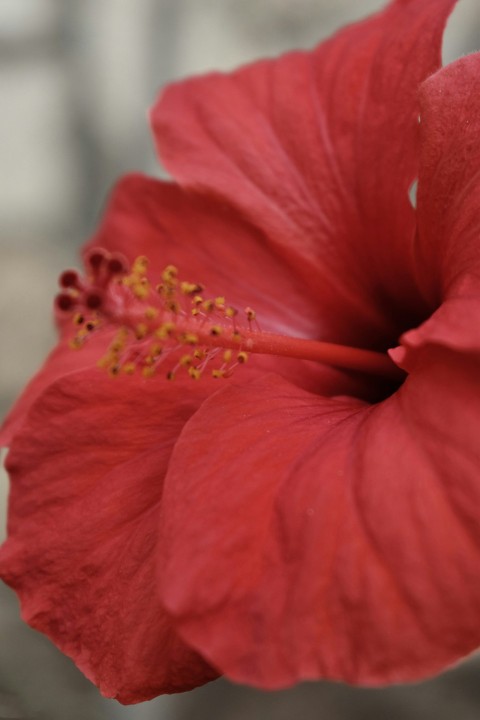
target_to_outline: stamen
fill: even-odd
[[[224,296],[204,297],[204,285],[194,281],[180,279],[177,267],[170,264],[160,273],[160,283],[152,286],[147,276],[148,260],[144,255],[136,259],[130,268],[124,256],[109,253],[101,247],[91,251],[85,260],[90,274],[83,279],[75,270],[67,270],[58,278],[61,290],[56,299],[57,310],[72,315],[73,323],[78,329],[70,344],[75,349],[81,348],[92,334],[105,325],[117,327],[119,332],[98,364],[114,377],[123,372],[129,376],[139,369],[144,377],[153,377],[161,364],[168,363],[163,376],[172,381],[181,372],[195,380],[200,380],[207,365],[214,363],[209,376],[217,379],[229,377],[237,366],[245,364],[252,354],[267,354],[320,362],[342,368],[382,375],[399,381],[406,376],[386,354],[313,340],[286,336],[261,331],[255,310],[249,306],[244,308],[245,328],[238,324],[238,310],[228,304]]]

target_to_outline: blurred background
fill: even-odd
[[[341,25],[382,7],[381,0],[200,0],[0,0],[0,308],[0,415],[4,413],[54,341],[50,310],[59,271],[76,263],[79,245],[93,231],[108,189],[119,175],[134,168],[158,175],[161,171],[154,156],[146,114],[160,87],[171,80],[210,69],[228,69],[262,55],[273,55],[295,47],[310,47]],[[413,686],[363,691],[329,683],[310,683],[279,693],[261,693],[220,681],[187,694],[169,697],[127,708],[101,698],[96,690],[47,640],[20,623],[15,597],[6,587],[0,585],[0,719],[59,720],[273,720],[371,720],[477,720],[480,715],[480,663],[474,659],[432,681]],[[444,62],[480,47],[480,1],[460,0],[448,27],[444,49]],[[7,480],[4,473],[0,477],[0,539],[4,532]]]

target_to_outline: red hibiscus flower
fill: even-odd
[[[11,446],[7,462],[12,482],[8,539],[0,553],[0,574],[19,594],[25,621],[50,636],[106,694],[127,703],[193,687],[222,674],[264,688],[280,688],[302,679],[323,677],[370,685],[417,679],[439,671],[480,645],[479,523],[480,477],[480,160],[479,55],[466,57],[439,72],[441,33],[455,0],[395,0],[382,13],[346,29],[315,50],[259,62],[228,75],[214,74],[169,87],[153,110],[152,119],[159,152],[178,184],[131,176],[117,185],[100,229],[86,250],[87,279],[67,271],[58,303],[62,340],[6,420],[1,441]],[[408,192],[415,178],[419,179],[416,209],[409,203]]]

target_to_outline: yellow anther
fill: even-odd
[[[180,283],[180,288],[182,293],[188,295],[193,295],[202,291],[203,287],[197,283],[193,283],[185,281]]]
[[[184,344],[189,345],[196,345],[199,341],[198,335],[194,333],[186,333],[182,335],[180,339]]]
[[[91,332],[99,325],[99,321],[97,320],[88,320],[85,324],[85,330],[90,333]]]
[[[213,312],[215,309],[215,301],[210,299],[203,302],[203,309],[207,312]]]
[[[219,369],[213,369],[211,374],[213,378],[217,379],[225,377],[225,370]]]
[[[186,281],[182,281],[180,284],[180,289],[182,293],[187,295],[191,294],[196,291],[195,290],[195,285],[191,283]]]
[[[222,334],[223,330],[222,326],[218,325],[215,325],[210,328],[210,335],[215,336],[219,336]]]
[[[148,326],[144,323],[140,323],[136,326],[135,331],[135,337],[139,340],[145,338],[148,333]]]
[[[235,308],[231,307],[227,307],[225,310],[225,315],[226,317],[231,319],[235,317],[238,313],[238,312]]]
[[[235,342],[240,343],[242,342],[242,337],[240,332],[236,331],[235,330],[232,334],[232,338]]]
[[[109,348],[109,352],[113,353],[117,353],[123,350],[128,339],[128,330],[125,328],[121,328],[117,333]]]
[[[122,366],[122,370],[125,374],[130,375],[134,374],[136,367],[135,363],[131,362],[127,362]]]
[[[204,300],[202,296],[200,295],[195,295],[192,301],[193,304],[197,306],[199,306],[203,304]]]
[[[204,359],[206,354],[205,351],[198,349],[196,349],[193,353],[193,357],[196,359],[200,360]]]
[[[191,367],[188,370],[188,372],[190,377],[195,380],[199,380],[201,376],[201,371],[197,369],[199,368]]]
[[[166,339],[172,336],[176,328],[175,323],[171,322],[164,323],[156,330],[155,335],[160,339]]]
[[[193,360],[192,356],[187,354],[188,355],[184,355],[180,358],[179,363],[182,367],[188,367],[192,364]]]
[[[221,296],[217,297],[216,297],[214,301],[216,308],[221,309],[223,309],[225,305],[225,297]]]
[[[223,359],[225,363],[227,363],[231,361],[233,353],[232,354],[232,350],[228,349],[224,352],[223,357]]]
[[[161,344],[157,343],[153,343],[150,347],[149,349],[152,357],[158,357],[162,352],[163,348]]]
[[[243,364],[247,362],[249,356],[247,352],[242,351],[237,354],[237,361],[241,364]]]
[[[174,265],[168,265],[163,271],[161,275],[163,281],[168,284],[176,284],[177,280],[178,270]]]
[[[166,306],[169,311],[175,314],[176,314],[180,311],[180,307],[178,302],[174,300],[173,300],[166,302]]]
[[[73,350],[77,350],[84,346],[84,337],[80,337],[76,336],[70,340],[69,343],[69,348]]]
[[[132,291],[137,299],[146,299],[149,293],[149,286],[147,283],[139,282],[135,282],[132,286]]]
[[[142,368],[142,376],[146,378],[148,378],[152,377],[155,373],[155,366],[146,366]]]
[[[138,256],[135,260],[132,267],[132,275],[141,275],[145,274],[148,268],[149,262],[147,257],[143,256]]]
[[[75,325],[79,325],[83,324],[84,320],[85,320],[84,316],[80,313],[76,313],[73,318],[73,322]]]
[[[108,368],[110,366],[111,362],[111,356],[107,354],[101,358],[97,361],[97,367],[104,369]]]
[[[197,316],[200,314],[200,310],[197,308],[193,308],[191,311],[192,316],[196,317]]]
[[[147,320],[151,320],[155,319],[158,315],[159,313],[157,309],[151,306],[150,305],[145,311],[144,315]]]
[[[119,353],[115,350],[109,348],[107,352],[97,363],[98,366],[104,368],[109,368],[114,365],[119,365]]]
[[[83,347],[84,344],[88,333],[84,332],[79,332],[69,341],[69,345],[70,349],[77,350]]]
[[[153,365],[155,361],[153,357],[151,355],[147,355],[144,359],[144,364],[147,366],[151,366]]]

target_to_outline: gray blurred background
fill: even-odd
[[[214,68],[227,69],[265,54],[272,55],[294,47],[310,47],[339,26],[383,6],[382,0],[227,0],[0,0],[0,402],[0,415],[4,413],[54,341],[50,310],[58,273],[66,266],[75,264],[79,245],[93,231],[106,194],[117,176],[133,168],[159,175],[145,114],[161,86],[173,79]],[[187,694],[164,698],[128,708],[104,699],[46,639],[21,624],[14,595],[0,585],[0,719],[71,720],[290,720],[297,717],[307,720],[477,720],[480,716],[480,663],[474,659],[432,681],[413,686],[376,690],[360,690],[327,683],[310,683],[279,693],[261,693],[220,681]],[[445,62],[480,47],[480,0],[461,0],[448,27],[444,50]],[[4,472],[0,477],[0,539],[3,534],[7,484]]]

